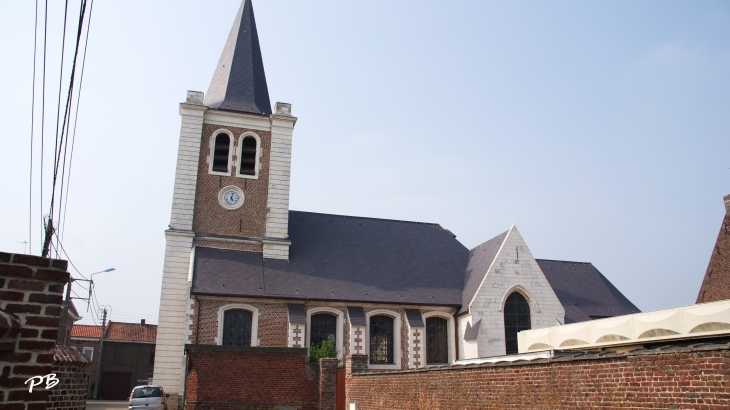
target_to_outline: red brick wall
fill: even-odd
[[[0,407],[4,410],[45,409],[51,392],[38,386],[30,393],[25,382],[30,377],[51,374],[54,360],[54,348],[60,320],[62,295],[65,283],[69,281],[69,275],[66,271],[67,262],[27,255],[0,253],[0,323],[0,330],[7,321],[15,322],[20,328],[9,332],[0,331]]]
[[[417,370],[386,373],[368,373],[354,374],[347,379],[347,402],[356,402],[358,410],[381,409],[530,409],[609,409],[620,408],[643,409],[730,409],[730,345],[695,345],[688,348],[673,347],[654,350],[639,350],[621,354],[609,353],[534,360],[526,362],[445,367],[440,369]]]
[[[337,361],[336,359],[325,360],[321,363],[306,363],[306,349],[270,348],[244,348],[240,347],[188,345],[186,382],[185,383],[185,410],[202,409],[208,410],[237,408],[256,409],[277,409],[281,407],[296,407],[304,410],[320,408],[320,392],[328,405],[322,408],[333,409]]]
[[[347,316],[347,307],[340,303],[329,303],[321,301],[287,301],[275,302],[241,298],[221,298],[201,297],[196,300],[189,330],[191,331],[190,341],[194,344],[213,345],[218,334],[218,313],[221,306],[232,303],[243,303],[256,307],[259,311],[258,327],[259,347],[287,347],[288,339],[288,322],[287,303],[303,303],[306,310],[321,307],[327,307],[342,311],[344,316],[343,331],[343,356],[350,354],[349,340],[350,326]],[[401,316],[401,365],[403,369],[407,368],[408,359],[408,349],[407,320],[403,306],[391,304],[364,307],[364,313],[377,309],[388,309]],[[433,311],[442,311],[452,313],[455,309],[444,307],[420,308],[422,314]]]
[[[193,226],[195,232],[242,237],[264,237],[268,194],[269,160],[271,140],[270,132],[264,131],[204,124],[202,131],[200,158],[197,181]],[[209,166],[207,159],[210,154],[210,141],[215,130],[224,129],[231,131],[234,136],[234,150],[233,157],[235,165],[236,151],[240,136],[247,131],[251,131],[257,134],[261,140],[261,152],[259,174],[258,179],[241,178],[237,177],[235,168],[232,163],[229,177],[209,174]],[[218,195],[221,188],[230,185],[238,186],[244,191],[245,199],[243,205],[235,210],[228,210],[221,207],[218,201]]]
[[[50,391],[50,396],[47,405],[47,409],[69,410],[74,409],[82,410],[85,409],[88,386],[89,381],[86,372],[89,362],[75,349],[65,346],[56,346],[54,357],[53,371],[60,383]]]
[[[730,299],[730,209],[729,208],[725,216],[714,248],[708,266],[697,300],[697,303],[707,302]],[[730,195],[725,197],[726,203],[730,203]]]

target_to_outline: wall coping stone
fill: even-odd
[[[631,357],[636,356],[659,355],[667,355],[681,353],[720,351],[730,350],[730,343],[724,344],[698,343],[687,347],[671,346],[665,346],[654,349],[635,349],[620,353],[613,351],[594,351],[596,352],[583,351],[570,355],[565,355],[552,358],[541,358],[530,360],[507,361],[491,363],[483,363],[460,365],[437,366],[418,369],[406,370],[383,370],[352,373],[353,377],[420,373],[496,367],[511,367],[580,361],[593,360],[606,360]]]

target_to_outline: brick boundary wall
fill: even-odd
[[[52,391],[42,388],[46,385],[38,386],[30,394],[25,383],[28,378],[35,376],[42,376],[52,373],[54,360],[54,348],[58,335],[63,290],[70,277],[67,271],[67,261],[39,257],[31,255],[6,253],[0,252],[0,410],[37,410],[46,409]],[[59,384],[54,389],[63,387]]]
[[[60,383],[51,390],[49,400],[47,404],[47,409],[70,410],[84,410],[86,406],[86,400],[89,380],[86,371],[90,363],[78,350],[72,347],[64,346],[56,346],[54,353],[53,371]]]
[[[612,409],[619,408],[642,409],[708,409],[717,410],[730,408],[730,345],[697,344],[687,347],[664,347],[653,350],[636,350],[624,353],[605,352],[514,362],[456,366],[404,371],[355,373],[362,358],[350,356],[346,357],[346,368],[353,370],[346,382],[348,406],[355,402],[357,410],[384,409],[418,409],[422,410],[443,409]]]
[[[328,409],[335,410],[337,359],[321,359],[319,363],[307,363],[307,349],[295,348],[242,347],[209,345],[186,345],[187,371],[185,377],[185,400],[183,406],[184,410],[218,410],[236,408],[251,410],[275,410],[284,407],[291,407],[303,410]]]

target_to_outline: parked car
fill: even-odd
[[[165,394],[163,389],[161,386],[153,385],[146,385],[144,386],[137,386],[132,391],[129,398],[129,410],[167,410],[166,399],[170,394]]]

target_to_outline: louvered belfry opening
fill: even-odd
[[[215,136],[213,163],[212,170],[216,172],[229,172],[229,160],[230,138],[226,133],[221,133]]]
[[[244,175],[255,175],[257,147],[257,140],[252,136],[246,136],[241,140],[240,166],[239,174]]]
[[[448,345],[447,324],[447,320],[439,317],[434,317],[426,319],[426,356],[427,364],[448,364]]]
[[[527,301],[519,292],[513,292],[507,299],[505,303],[504,310],[505,340],[506,350],[506,354],[518,354],[518,349],[517,332],[531,329],[530,309]]]
[[[383,316],[372,316],[370,320],[370,363],[375,364],[394,364],[394,343],[393,320],[391,317]]]
[[[229,346],[251,346],[252,320],[252,312],[245,310],[229,310],[224,312],[224,318],[222,344]]]
[[[331,339],[336,340],[336,325],[337,319],[334,315],[326,314],[316,314],[311,316],[310,337],[310,345],[314,346],[318,346],[324,341]]]

